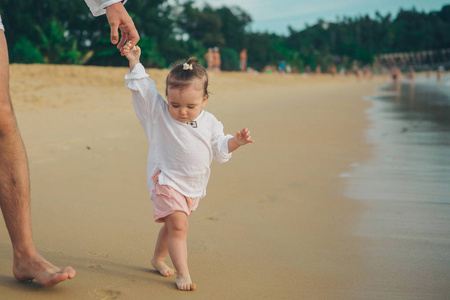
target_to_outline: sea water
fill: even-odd
[[[367,140],[373,147],[372,158],[365,162],[356,162],[352,164],[352,172],[348,173],[347,188],[347,195],[360,201],[365,208],[359,216],[353,232],[362,242],[361,257],[368,277],[363,289],[367,298],[400,299],[450,299],[450,277],[450,75],[446,75],[438,82],[437,77],[417,77],[414,81],[408,80],[386,86],[381,90],[378,96],[367,98],[373,105],[367,112],[371,124],[367,132]]]

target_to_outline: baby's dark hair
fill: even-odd
[[[196,79],[201,79],[204,84],[204,95],[209,97],[208,86],[208,76],[205,68],[198,63],[198,59],[195,57],[190,57],[186,62],[182,61],[179,61],[171,65],[171,70],[167,77],[166,82],[166,96],[168,93],[168,89],[182,89],[187,87]]]

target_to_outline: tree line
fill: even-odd
[[[307,67],[325,70],[333,65],[346,68],[373,64],[375,56],[384,53],[417,51],[450,48],[450,5],[444,6],[441,10],[427,13],[415,10],[400,10],[396,16],[389,14],[383,16],[377,12],[375,16],[342,17],[331,23],[320,20],[315,24],[300,30],[289,27],[287,36],[266,32],[253,32],[248,28],[252,21],[251,15],[237,6],[214,8],[208,5],[197,7],[193,1],[139,0],[129,0],[126,6],[141,36],[139,44],[142,50],[141,61],[148,67],[163,68],[180,59],[196,56],[205,65],[204,55],[210,47],[219,47],[222,60],[222,70],[239,70],[239,52],[246,47],[248,51],[248,66],[256,70],[261,70],[268,65],[278,65],[281,60],[302,73]],[[81,64],[109,66],[125,66],[127,62],[110,42],[110,30],[104,16],[94,18],[82,0],[2,0],[0,11],[6,30],[11,63]]]

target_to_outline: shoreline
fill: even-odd
[[[448,250],[450,246],[449,233],[450,223],[448,206],[450,197],[450,191],[445,180],[449,175],[448,127],[448,87],[442,86],[442,90],[436,90],[436,82],[429,80],[430,85],[415,85],[408,81],[403,82],[400,91],[396,92],[384,90],[377,96],[371,97],[372,108],[367,112],[372,124],[366,133],[368,141],[374,146],[372,158],[356,168],[349,178],[346,195],[359,199],[368,207],[368,213],[363,213],[353,233],[363,241],[361,253],[365,258],[364,269],[367,277],[371,279],[359,288],[367,299],[393,298],[424,299],[445,299],[450,291],[448,283],[450,258]]]
[[[376,76],[372,81],[326,76],[277,75],[228,73],[210,73],[211,96],[205,108],[216,116],[224,125],[226,133],[233,134],[243,127],[249,127],[256,144],[240,149],[226,165],[213,164],[207,195],[190,218],[188,248],[190,271],[198,290],[192,293],[180,293],[175,289],[174,278],[164,278],[152,271],[150,260],[159,226],[152,222],[152,209],[146,188],[145,169],[147,142],[133,111],[130,92],[123,86],[127,68],[31,65],[11,65],[11,94],[30,162],[32,193],[32,216],[34,240],[41,254],[58,266],[71,265],[78,271],[75,278],[52,289],[16,283],[8,267],[13,261],[5,227],[1,228],[0,265],[0,292],[10,298],[25,296],[35,299],[88,299],[114,298],[137,299],[149,295],[154,299],[194,297],[198,299],[223,299],[236,298],[263,299],[307,297],[311,299],[347,299],[355,293],[355,282],[359,282],[364,274],[358,253],[359,240],[350,234],[358,213],[365,208],[359,201],[344,196],[344,180],[338,176],[351,169],[351,165],[368,159],[371,147],[365,142],[364,131],[370,123],[364,112],[371,104],[361,99],[389,79]],[[163,91],[167,70],[149,69],[159,91]]]

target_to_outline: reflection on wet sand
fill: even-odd
[[[366,263],[366,299],[385,299],[395,295],[400,299],[446,299],[450,292],[448,281],[450,277],[450,106],[450,87],[445,85],[445,77],[437,84],[435,78],[398,81],[385,88],[388,94],[383,97],[370,99],[373,105],[368,114],[373,123],[367,134],[369,142],[374,145],[374,157],[368,162],[355,169],[348,183],[348,195],[362,201],[367,208],[361,216],[361,221],[355,229],[355,234],[365,242],[361,250]]]

